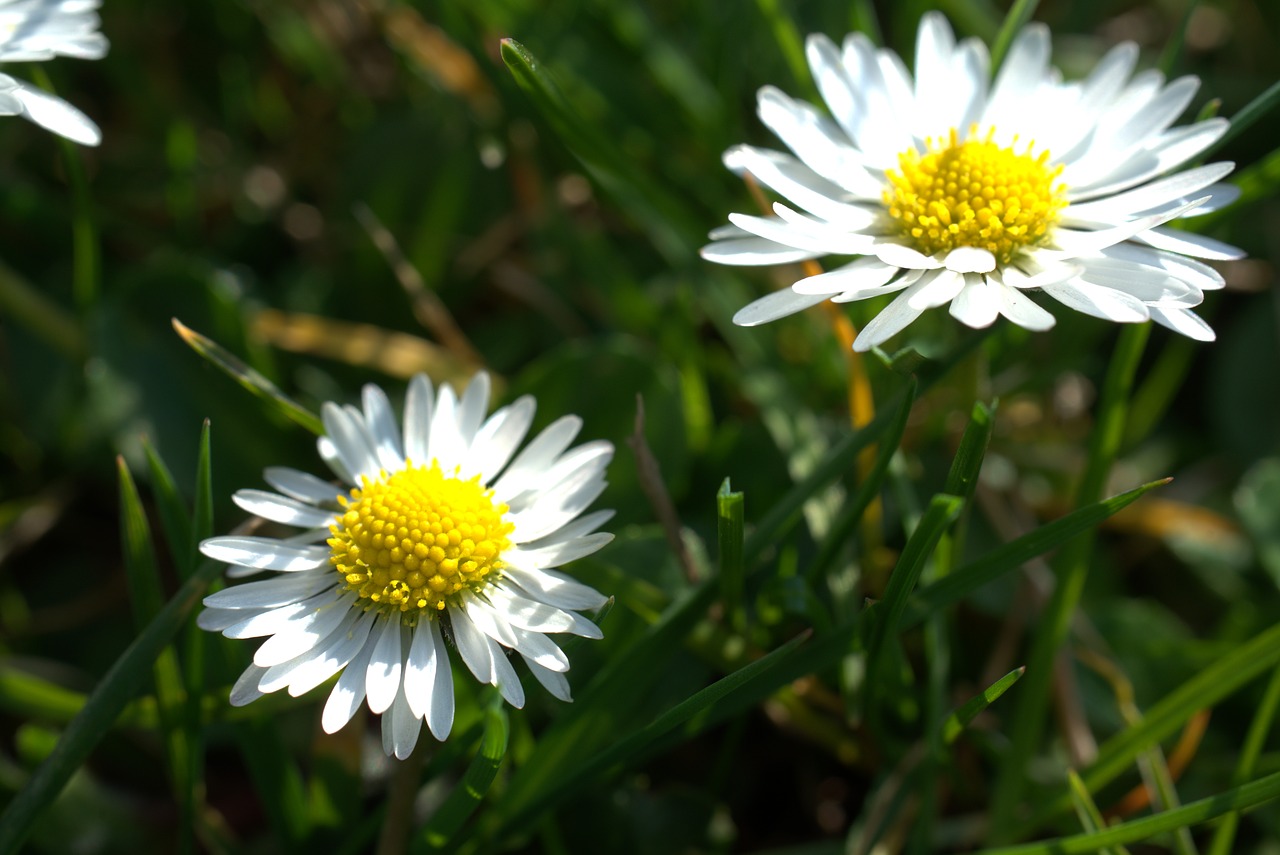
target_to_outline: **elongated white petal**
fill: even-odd
[[[494,684],[496,679],[492,653],[484,635],[471,621],[463,610],[451,605],[448,610],[455,643],[464,663],[476,678],[485,684]]]
[[[520,560],[517,556],[507,556],[508,566],[503,572],[522,588],[541,601],[557,608],[575,610],[594,610],[602,607],[608,598],[594,589],[553,570],[519,566],[516,562]]]
[[[232,687],[229,698],[230,704],[235,707],[242,707],[263,696],[264,692],[259,689],[259,682],[266,673],[267,669],[252,663],[240,676]]]
[[[412,631],[412,638],[405,663],[404,682],[406,698],[415,716],[423,718],[427,717],[431,704],[431,696],[435,681],[435,671],[441,666],[444,651],[436,646],[432,628],[436,621],[431,619],[422,619]]]
[[[296,500],[259,490],[246,489],[237,491],[232,498],[237,505],[246,511],[263,518],[284,524],[305,527],[313,527],[326,526],[334,520],[334,512],[316,508]]]
[[[434,684],[431,692],[430,705],[426,715],[428,725],[433,735],[439,740],[444,740],[450,733],[454,717],[454,699],[452,673],[446,653],[447,649],[442,637],[438,620],[427,621],[432,637],[431,641],[436,650],[437,663],[434,672]]]
[[[582,426],[582,420],[576,416],[565,416],[558,419],[546,428],[519,453],[499,479],[493,485],[495,500],[505,501],[536,483],[538,478],[552,462],[568,447]]]
[[[512,628],[517,643],[513,647],[528,661],[533,661],[553,672],[565,672],[569,670],[570,664],[568,658],[558,646],[543,634],[517,628]]]
[[[382,618],[372,629],[373,650],[366,673],[366,691],[370,710],[375,713],[383,713],[393,702],[400,686],[402,670],[401,628],[398,618]]]
[[[521,596],[503,585],[494,585],[485,592],[489,599],[501,611],[508,622],[513,626],[536,632],[566,632],[588,638],[601,638],[602,634],[596,626],[578,614]]]
[[[614,537],[613,533],[601,532],[578,538],[568,539],[556,544],[535,549],[522,548],[522,553],[526,560],[539,568],[560,566],[574,560],[594,553],[612,541]]]
[[[999,315],[999,302],[994,291],[995,287],[988,284],[985,278],[971,273],[966,279],[965,286],[950,303],[949,312],[952,317],[973,328],[984,328],[990,326]]]
[[[1174,229],[1154,228],[1135,235],[1134,239],[1160,249],[1211,260],[1232,260],[1241,258],[1245,255],[1244,251],[1236,247],[1206,236]]]
[[[807,260],[823,256],[823,251],[800,249],[785,245],[769,239],[752,236],[744,238],[718,240],[701,248],[700,253],[703,258],[714,263],[735,266],[756,266],[782,264]]]
[[[375,639],[370,637],[342,673],[330,694],[323,709],[321,723],[324,731],[331,734],[336,732],[348,723],[365,699],[366,673],[375,645]]]
[[[524,659],[531,673],[544,688],[553,696],[562,701],[568,703],[573,702],[568,681],[562,673],[558,673],[542,666],[527,656]]]
[[[343,597],[314,609],[308,616],[295,621],[263,643],[254,654],[254,664],[268,667],[282,663],[313,649],[351,615],[351,597]]]
[[[556,545],[562,541],[576,539],[593,533],[614,516],[615,512],[611,510],[602,510],[587,514],[542,538],[521,545],[521,550],[528,551]]]
[[[443,471],[451,472],[461,461],[465,445],[459,429],[458,418],[459,402],[456,394],[451,385],[443,384],[438,391],[433,418],[431,422],[429,444],[432,458],[437,461]]]
[[[754,235],[794,248],[822,253],[847,254],[865,254],[871,250],[874,240],[870,235],[848,232],[823,224],[800,224],[796,222],[781,222],[777,219],[735,213],[728,215],[731,222]]]
[[[760,325],[804,310],[823,302],[827,299],[826,295],[801,294],[789,288],[771,293],[754,301],[737,312],[733,317],[733,323],[739,326],[750,327]]]
[[[994,255],[988,250],[976,247],[959,247],[950,251],[944,259],[944,264],[947,269],[959,273],[988,273],[996,268],[996,260]]]
[[[97,125],[83,113],[65,101],[28,84],[18,81],[18,86],[10,93],[22,105],[22,115],[31,121],[70,140],[89,146],[97,146],[101,141],[101,133]]]
[[[509,406],[494,413],[481,428],[474,439],[469,459],[469,474],[479,474],[483,483],[489,483],[508,463],[527,434],[535,413],[536,405],[532,396],[525,395],[518,399]]]
[[[325,402],[321,411],[327,439],[332,443],[338,458],[347,472],[356,477],[365,476],[376,479],[381,469],[378,457],[362,419],[353,418],[349,412],[331,402]]]
[[[522,684],[509,660],[495,641],[486,637],[482,640],[490,649],[490,654],[494,667],[494,684],[498,689],[503,698],[513,707],[518,709],[523,708],[525,701],[525,694]]]
[[[1036,304],[1020,290],[999,284],[994,284],[994,289],[1000,314],[1021,327],[1035,331],[1045,331],[1055,326],[1055,318],[1047,311]]]
[[[336,496],[344,492],[343,488],[334,485],[308,473],[284,467],[269,467],[264,472],[264,478],[268,484],[283,494],[314,505],[335,505]]]
[[[344,624],[331,637],[333,642],[326,646],[322,654],[314,657],[304,666],[295,671],[290,679],[288,692],[291,696],[298,697],[315,688],[348,665],[364,647],[368,640],[375,617],[374,611],[354,615],[350,625]]]
[[[945,268],[922,282],[920,287],[911,289],[912,293],[906,297],[910,308],[914,310],[924,310],[946,304],[959,293],[965,282],[964,275]]]
[[[462,597],[463,608],[471,622],[484,634],[507,647],[515,647],[518,641],[512,628],[500,613],[473,593],[467,591]]]
[[[325,569],[314,573],[298,573],[266,580],[236,585],[205,597],[203,603],[208,607],[220,609],[265,609],[299,602],[337,585],[337,575]]]
[[[313,569],[322,566],[328,562],[330,551],[327,546],[294,546],[269,538],[242,536],[225,536],[207,539],[200,544],[200,551],[209,558],[254,569],[293,572]]]
[[[1216,335],[1210,326],[1190,309],[1151,307],[1151,319],[1174,331],[1198,341],[1211,342],[1216,339]]]
[[[407,391],[403,421],[403,434],[406,458],[415,465],[425,465],[430,462],[429,449],[429,439],[434,407],[434,394],[430,380],[423,373],[412,377]]]
[[[382,468],[391,472],[403,467],[405,455],[402,444],[400,432],[386,395],[380,387],[368,383],[362,390],[363,416],[373,440],[377,458]]]
[[[851,230],[868,228],[877,222],[877,214],[874,208],[839,200],[845,193],[841,188],[818,174],[793,157],[748,146],[736,146],[725,153],[724,161],[730,169],[749,173],[762,183],[802,208],[830,223]]]
[[[491,386],[489,375],[485,372],[479,372],[469,383],[460,402],[458,412],[458,431],[464,449],[470,449],[487,411]]]
[[[1043,285],[1044,292],[1071,308],[1086,314],[1106,320],[1123,323],[1134,323],[1146,321],[1150,316],[1149,310],[1140,300],[1124,292],[1086,283],[1077,279],[1068,281]]]
[[[866,290],[872,292],[885,284],[900,271],[899,267],[885,263],[875,256],[866,256],[835,270],[797,280],[792,287],[795,293],[805,295],[834,295],[846,292]]]
[[[389,756],[394,756],[399,760],[406,760],[411,755],[420,735],[422,722],[410,709],[402,687],[381,723],[383,750]]]

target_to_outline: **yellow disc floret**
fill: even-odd
[[[409,614],[410,618],[443,610],[453,596],[466,589],[479,590],[489,575],[502,569],[501,554],[512,545],[508,537],[515,526],[506,520],[507,505],[493,502],[492,491],[484,488],[477,477],[466,480],[444,474],[436,462],[429,466],[411,466],[388,476],[385,472],[377,480],[362,476],[362,486],[337,499],[344,508],[330,527],[331,562],[349,589],[356,592],[368,608]]]
[[[976,247],[990,251],[1001,265],[1008,264],[1022,248],[1042,243],[1066,203],[1065,186],[1057,182],[1063,167],[1050,165],[1048,151],[1033,154],[1034,144],[1028,144],[1022,152],[992,143],[992,132],[984,138],[960,142],[954,128],[948,140],[928,139],[924,155],[913,147],[899,155],[899,170],[885,173],[889,183],[882,197],[888,212],[915,249],[930,256],[960,247]]]

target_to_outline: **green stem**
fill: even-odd
[[[1019,794],[1024,791],[1025,770],[1040,741],[1047,714],[1054,659],[1063,643],[1087,576],[1094,537],[1092,530],[1065,544],[1055,563],[1057,585],[1040,619],[1027,664],[1027,671],[1012,720],[1011,745],[1000,770],[993,796],[991,822],[992,840],[1006,843]],[[1076,494],[1075,507],[1080,508],[1098,501],[1124,438],[1129,401],[1136,371],[1150,332],[1150,324],[1126,325],[1121,332],[1102,389],[1097,422],[1092,433],[1085,471]]]

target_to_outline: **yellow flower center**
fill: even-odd
[[[362,486],[337,499],[344,508],[330,527],[331,562],[350,590],[357,592],[367,608],[406,613],[413,619],[443,610],[452,597],[465,589],[479,590],[488,575],[502,569],[501,556],[512,544],[508,537],[515,526],[504,518],[508,505],[493,503],[492,490],[483,489],[478,476],[467,480],[446,476],[434,461],[431,466],[415,466],[374,480],[362,475]]]
[[[1056,182],[1063,167],[1049,165],[1049,152],[1032,153],[1034,142],[1020,152],[994,144],[991,131],[986,138],[959,142],[954,128],[946,141],[929,138],[924,155],[913,147],[899,155],[899,170],[885,173],[889,183],[882,197],[892,219],[915,248],[928,256],[947,252],[958,247],[975,247],[989,250],[1001,265],[1009,263],[1021,248],[1041,243],[1066,204],[1065,185]]]

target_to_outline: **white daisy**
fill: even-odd
[[[736,145],[723,158],[732,171],[749,174],[787,200],[774,205],[775,216],[729,215],[732,225],[713,232],[703,257],[727,265],[760,265],[796,262],[830,255],[857,256],[853,261],[755,301],[738,312],[733,321],[752,327],[827,301],[845,302],[902,292],[859,333],[854,348],[862,351],[885,342],[928,309],[950,303],[950,315],[973,328],[987,327],[1000,315],[1030,330],[1048,330],[1055,318],[1026,296],[1034,288],[1078,311],[1117,322],[1156,321],[1194,339],[1213,340],[1213,330],[1190,309],[1224,281],[1215,270],[1195,259],[1238,259],[1242,251],[1205,237],[1163,226],[1175,219],[1209,212],[1235,199],[1236,187],[1220,183],[1234,164],[1214,163],[1167,175],[1208,148],[1229,126],[1221,117],[1171,129],[1199,86],[1191,75],[1166,83],[1158,71],[1133,72],[1139,51],[1131,42],[1111,48],[1085,80],[1065,84],[1051,66],[1049,29],[1034,23],[1020,33],[991,85],[987,48],[974,38],[957,42],[943,16],[929,12],[919,26],[914,79],[895,52],[876,48],[861,34],[848,35],[841,49],[821,34],[807,40],[808,62],[831,116],[768,86],[758,92],[759,117],[793,153]]]
[[[613,511],[578,516],[602,493],[614,446],[599,440],[568,449],[583,423],[576,415],[559,418],[516,454],[532,422],[536,402],[527,395],[485,418],[490,386],[488,375],[478,374],[459,398],[448,384],[433,396],[430,380],[419,374],[409,385],[401,433],[383,390],[366,385],[361,409],[325,403],[322,413],[326,434],[318,440],[320,455],[343,483],[340,487],[292,468],[268,468],[263,477],[278,493],[244,489],[233,496],[238,506],[264,519],[305,529],[293,538],[218,536],[200,544],[203,554],[231,564],[230,578],[277,570],[272,578],[231,587],[207,597],[197,625],[233,638],[269,637],[231,691],[231,704],[239,706],[282,688],[297,697],[342,671],[323,711],[322,726],[330,734],[344,726],[364,701],[381,719],[385,752],[403,759],[412,751],[424,719],[437,740],[446,738],[453,724],[454,700],[448,641],[480,682],[495,685],[510,705],[523,707],[524,691],[506,649],[517,652],[535,678],[555,697],[570,702],[567,657],[547,633],[565,633],[600,639],[600,629],[576,612],[601,608],[606,597],[550,568],[595,552],[613,538],[597,531]]]
[[[20,62],[41,61],[63,56],[85,59],[100,59],[107,53],[108,41],[98,30],[100,21],[97,10],[101,0],[0,0],[0,62]],[[26,82],[0,73],[0,115],[19,115],[69,139],[87,145],[97,145],[102,138],[98,127],[85,115],[64,101]]]

